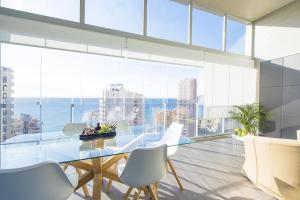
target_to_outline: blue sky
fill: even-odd
[[[2,55],[1,64],[15,69],[15,96],[39,96],[39,74],[42,69],[43,96],[52,96],[56,97],[69,96],[99,97],[100,89],[108,88],[110,83],[121,82],[130,90],[143,93],[148,97],[176,97],[177,83],[180,79],[189,78],[198,78],[199,94],[203,94],[203,70],[195,68],[148,62],[128,60],[124,59],[51,50],[42,50],[38,48],[2,45]],[[86,23],[89,24],[138,34],[142,34],[143,28],[143,0],[86,0]],[[167,0],[148,0],[148,23],[147,30],[149,36],[186,43],[188,34],[188,6]],[[2,6],[74,21],[79,21],[79,0],[1,0]],[[222,17],[208,13],[202,10],[193,9],[193,44],[221,50],[222,42]],[[243,43],[246,29],[238,23],[228,22],[228,36],[227,45],[232,52],[240,52],[244,47]],[[29,81],[28,76],[33,77]],[[66,77],[65,74],[72,74]]]
[[[89,24],[139,34],[143,33],[143,4],[144,0],[86,0],[85,11],[85,22]],[[185,43],[187,42],[188,31],[188,5],[181,4],[168,0],[148,0],[148,10],[147,14],[148,24],[147,28],[149,36]],[[1,0],[1,5],[7,7],[50,16],[75,21],[79,21],[79,8],[80,0],[17,0]],[[222,30],[223,24],[221,16],[213,14],[199,8],[193,8],[193,37],[192,41],[196,45],[217,49],[221,49],[222,45]],[[227,45],[230,51],[237,52],[243,52],[244,47],[245,33],[245,26],[230,20],[228,22],[228,32]]]

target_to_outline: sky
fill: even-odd
[[[177,94],[177,85],[178,81],[186,78],[194,78],[198,79],[198,95],[203,94],[203,69],[177,65],[142,61],[98,55],[47,49],[9,44],[1,44],[1,65],[14,69],[14,97],[38,97],[41,95],[44,97],[66,97],[99,98],[104,89],[109,89],[109,85],[113,83],[123,83],[125,88],[132,91],[144,94],[147,98],[176,98]]]
[[[170,97],[174,98],[177,94],[177,84],[179,80],[186,78],[198,78],[198,95],[203,94],[203,69],[196,68],[124,59],[46,49],[2,44],[1,48],[1,65],[14,68],[15,97],[36,97],[41,95],[45,97],[99,97],[103,89],[107,89],[110,83],[124,83],[124,87],[132,91],[142,93],[147,97]],[[86,0],[85,13],[85,23],[138,34],[142,34],[143,28],[143,0]],[[188,18],[188,6],[167,0],[148,0],[148,21],[147,32],[149,36],[185,43],[187,42]],[[1,0],[2,6],[74,21],[79,21],[79,8],[80,0]],[[218,49],[222,48],[222,17],[197,9],[193,9],[193,44]],[[231,21],[228,25],[228,36],[227,45],[232,52],[241,52],[244,48],[245,27]]]

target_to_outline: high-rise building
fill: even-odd
[[[13,93],[13,78],[14,78],[13,74],[13,70],[10,68],[1,66],[0,69],[0,120],[0,124],[1,140],[5,140],[10,137],[14,136],[11,124],[12,126],[13,106],[14,108],[12,95]]]
[[[191,136],[195,136],[196,130],[196,116],[197,108],[196,110],[197,96],[197,80],[195,79],[183,79],[185,80],[180,80],[177,87],[177,118],[179,123],[184,124],[182,134],[191,137]]]
[[[177,114],[176,110],[163,110],[158,112],[157,112],[155,116],[155,123],[160,125],[164,125],[168,128],[171,124],[172,122],[176,122],[177,120]]]
[[[117,83],[119,84],[111,84],[109,90],[104,90],[102,98],[100,98],[99,107],[99,115],[100,121],[111,121],[128,120],[131,125],[138,125],[144,123],[144,116],[145,108],[144,103],[145,99],[143,94],[138,93],[129,91],[124,88],[123,84]]]
[[[41,132],[40,121],[30,115],[23,113],[19,113],[21,114],[17,117],[13,118],[11,128],[11,132],[12,136],[13,136],[21,134],[26,134],[37,133]]]

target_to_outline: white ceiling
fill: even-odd
[[[264,16],[290,3],[294,1],[295,0],[193,0],[194,4],[194,5],[198,5],[204,8],[223,13],[226,13],[233,16],[249,21],[255,21]]]

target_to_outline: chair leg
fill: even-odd
[[[126,193],[123,199],[126,200],[127,200],[130,194],[133,189],[133,187],[129,187],[129,188]]]
[[[157,195],[158,192],[159,182],[156,182],[154,185],[154,191]]]
[[[124,158],[127,162],[129,157],[128,155],[129,154],[124,154]]]
[[[183,191],[183,187],[179,179],[179,178],[176,173],[175,168],[174,168],[172,163],[170,159],[168,157],[168,160],[167,160],[173,174],[174,175],[177,182],[179,186],[181,191]]]
[[[149,190],[150,195],[153,200],[158,200],[157,193],[155,193],[152,187],[150,186],[152,185],[148,186],[147,185],[148,192]]]
[[[112,187],[112,181],[113,180],[109,179],[108,184],[106,190],[108,192],[110,192]]]
[[[136,191],[133,199],[134,200],[138,200],[141,192],[141,188],[139,188],[137,192]]]
[[[167,164],[166,167],[166,172],[169,172],[169,168]]]
[[[83,185],[82,188],[85,196],[87,199],[90,195],[89,194],[89,192],[86,185]],[[81,170],[77,168],[76,167],[76,171],[80,177],[81,176],[83,175],[83,174]]]
[[[145,197],[147,196],[148,192],[147,186],[146,188],[145,186],[141,188],[144,193]]]
[[[107,186],[106,191],[109,192],[111,191],[113,181],[112,181],[110,178]],[[117,164],[119,163],[116,163],[112,166],[114,171],[116,172],[117,170]]]

